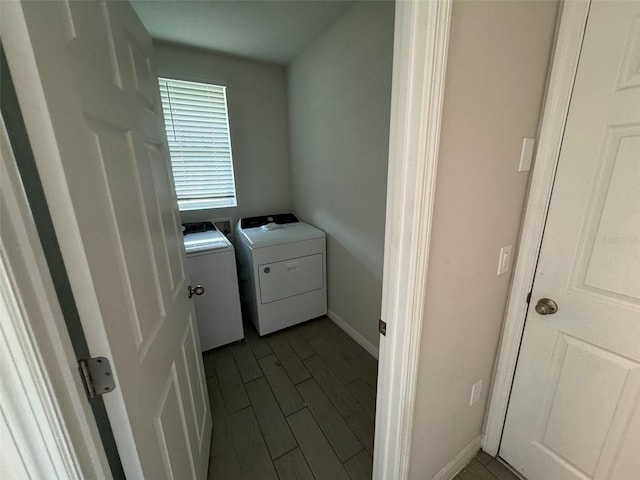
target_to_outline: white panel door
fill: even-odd
[[[591,5],[545,231],[501,446],[500,455],[530,480],[637,480],[640,476],[640,1],[615,2],[597,1]],[[540,315],[533,309],[540,298],[554,299],[560,308],[554,315]]]
[[[128,2],[7,2],[3,11],[3,40],[33,146],[39,170],[92,355],[104,355],[112,360],[118,388],[103,397],[128,479],[205,479],[211,433],[211,420],[197,328],[192,303],[188,298],[183,263],[183,244],[164,131],[157,81],[151,62],[153,43]],[[37,66],[37,72],[28,70],[32,60]]]

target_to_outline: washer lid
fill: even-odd
[[[230,247],[231,245],[230,241],[220,232],[216,230],[207,231],[187,234],[184,237],[184,241],[185,249],[187,254],[196,252],[200,252],[210,250],[215,250],[224,249]]]
[[[272,227],[269,225],[245,229],[239,228],[239,237],[242,242],[252,248],[260,248],[274,245],[290,243],[321,238],[325,238],[325,233],[317,228],[303,222],[282,224]]]

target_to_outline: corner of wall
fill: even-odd
[[[379,359],[379,348],[369,341],[348,323],[334,312],[328,308],[327,315],[331,320],[354,340],[377,360]]]
[[[390,107],[394,17],[394,2],[357,2],[305,51],[297,57],[287,69],[292,197],[294,211],[304,220],[324,230],[327,235],[327,280],[330,316],[337,324],[373,355],[377,350],[377,323],[380,316]]]

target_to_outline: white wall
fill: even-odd
[[[522,138],[536,136],[556,20],[557,3],[542,1],[485,1],[479,2],[455,1],[453,5],[431,248],[420,359],[410,470],[410,479],[430,479],[468,445],[481,434],[494,363],[510,281],[510,274],[495,276],[500,246],[517,243],[529,174],[517,172]],[[469,407],[471,386],[482,379],[484,386],[480,401]]]
[[[352,8],[306,50],[290,64],[288,69],[292,180],[294,210],[305,220],[327,232],[328,266],[328,295],[329,309],[340,317],[376,348],[378,344],[377,324],[380,313],[391,84],[394,8],[393,2],[362,2]]]
[[[195,81],[206,81],[225,80],[228,87],[228,105],[238,207],[230,208],[182,212],[182,221],[195,221],[232,216],[236,222],[240,217],[273,213],[288,212],[292,210],[289,162],[289,142],[286,77],[286,70],[283,66],[159,42],[154,42],[154,62],[159,75]]]

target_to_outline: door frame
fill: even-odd
[[[388,181],[382,305],[382,318],[387,324],[386,336],[381,337],[378,397],[374,459],[374,478],[407,478],[411,443],[419,353],[425,295],[444,89],[452,0],[422,1],[396,1]],[[5,35],[8,44],[12,44],[16,50],[26,51],[26,57],[20,59],[22,77],[35,91],[24,112],[25,122],[39,133],[33,152],[42,156],[52,138],[46,124],[48,116],[42,92],[28,81],[38,75],[28,75],[35,67],[35,61],[30,54],[25,25],[7,25]],[[83,439],[78,432],[63,426],[61,440],[71,452],[81,449]],[[49,166],[42,179],[50,188],[66,184],[60,172]],[[57,348],[69,350],[58,337],[49,339]],[[12,7],[15,18],[21,17],[21,5],[16,1]],[[70,235],[58,231],[62,242]],[[59,192],[62,204],[67,200],[63,192]],[[38,241],[37,235],[33,232],[29,240]],[[91,419],[86,419],[86,425],[91,426]],[[68,273],[73,276],[78,267]],[[102,450],[96,454],[103,458]],[[56,378],[65,374],[59,371]]]
[[[414,417],[419,355],[428,273],[429,254],[447,59],[452,0],[422,1],[396,1],[387,193],[381,318],[386,324],[386,336],[381,335],[375,428],[373,479],[408,479]]]
[[[529,304],[527,300],[532,288],[561,147],[590,6],[590,0],[564,1],[562,7],[540,129],[539,139],[519,241],[519,249],[510,290],[495,370],[482,445],[483,450],[493,456],[498,455],[515,371]]]

